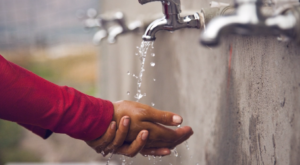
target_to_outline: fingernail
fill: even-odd
[[[116,125],[114,121],[112,121],[110,127],[111,129],[115,129],[115,125]]]
[[[170,151],[168,150],[166,150],[164,151],[163,152],[164,155],[169,155],[170,153]]]
[[[123,126],[126,126],[126,128],[129,124],[129,118],[125,118],[123,121]]]
[[[180,116],[176,115],[174,115],[173,118],[173,122],[179,124],[182,122],[182,118]]]
[[[142,133],[142,140],[146,140],[148,136],[148,131],[146,131]]]

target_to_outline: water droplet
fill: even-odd
[[[155,53],[152,53],[151,56],[154,57],[155,57]]]
[[[139,49],[138,45],[136,48]]]
[[[175,147],[172,151],[175,157],[178,157],[178,153]]]
[[[151,158],[149,154],[148,156],[148,160],[151,160]]]
[[[136,77],[135,73],[134,75],[133,73],[133,77]]]
[[[113,152],[112,152],[106,163],[106,165],[109,165],[109,163],[113,155]]]
[[[131,92],[127,91],[127,95],[131,94],[129,93]]]
[[[153,81],[156,81],[156,79],[153,79]]]
[[[154,106],[155,106],[155,103],[152,102],[151,105]]]
[[[134,54],[137,56],[138,56],[138,53]]]
[[[189,146],[187,141],[185,141],[185,145],[187,150],[189,150]]]
[[[106,155],[105,154],[105,152],[103,151],[101,151],[102,156]]]
[[[176,126],[179,128],[182,126],[180,125]]]
[[[137,93],[135,97],[138,101],[139,100],[144,96],[142,94],[138,93]]]
[[[152,62],[149,64],[153,67],[156,65],[154,64],[156,63]]]
[[[127,75],[130,75],[130,72],[128,70]]]

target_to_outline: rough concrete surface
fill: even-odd
[[[161,164],[216,165],[285,165],[289,164],[294,165],[300,164],[300,97],[300,47],[294,43],[286,43],[278,42],[274,36],[247,37],[231,36],[222,38],[222,44],[216,48],[203,47],[199,43],[199,37],[201,30],[193,29],[182,29],[171,34],[167,32],[158,32],[154,47],[155,57],[147,56],[145,77],[143,79],[142,90],[148,94],[140,101],[146,104],[155,103],[155,108],[171,111],[182,115],[184,119],[183,125],[190,125],[196,133],[188,140],[189,150],[186,149],[184,144],[178,146],[179,157],[170,156],[164,158],[161,163],[158,159],[156,164]],[[101,76],[99,84],[101,88],[100,93],[101,97],[114,101],[126,99],[134,100],[133,96],[136,92],[136,79],[126,74],[127,70],[137,75],[140,65],[138,58],[134,55],[137,51],[136,46],[140,46],[141,34],[129,34],[118,37],[118,42],[113,45],[103,44],[101,48]],[[111,0],[102,2],[103,13],[120,8],[128,16],[128,20],[133,20],[141,15],[161,13],[161,5],[157,2],[141,6],[136,0],[123,1]],[[209,1],[201,1],[192,0],[188,1],[182,1],[183,9],[199,10],[203,7],[208,7]],[[149,161],[141,156],[133,160],[135,164],[153,164],[153,158]],[[150,62],[156,62],[155,68],[150,67]],[[128,97],[126,91],[132,92]]]

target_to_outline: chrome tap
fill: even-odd
[[[196,28],[200,29],[201,25],[200,21],[200,17],[199,13],[195,13],[192,15],[190,15],[183,17],[180,16],[181,11],[181,7],[180,0],[139,0],[139,3],[143,5],[144,4],[149,3],[147,2],[161,1],[163,9],[164,17],[156,20],[151,23],[147,28],[142,38],[143,38],[144,41],[152,41],[156,39],[155,36],[156,32],[160,31],[161,30],[174,31],[183,28]]]
[[[108,32],[108,24],[112,21],[113,21],[112,19],[103,17],[104,16],[98,16],[97,11],[96,9],[91,8],[87,10],[87,18],[85,21],[85,28],[88,29],[98,28],[99,30],[94,34],[93,39],[93,43],[96,45],[100,44],[103,39],[107,37]]]
[[[143,25],[144,24],[140,21],[138,21],[138,20],[131,23],[127,26],[125,22],[125,17],[123,13],[122,12],[119,12],[115,13],[115,21],[117,25],[113,26],[108,29],[108,42],[111,43],[115,43],[118,36],[122,34],[125,34],[129,32],[137,32],[142,29]]]
[[[276,34],[282,35],[287,37],[290,39],[294,39],[299,45],[300,41],[300,6],[298,5],[294,5],[296,6],[290,6],[280,11],[274,16],[267,18],[265,22],[266,26],[270,28]]]
[[[211,20],[204,31],[201,36],[201,44],[209,46],[214,46],[218,44],[221,35],[225,33],[233,33],[237,34],[246,35],[255,34],[264,32],[265,33],[269,33],[265,27],[265,18],[262,13],[260,9],[261,9],[262,4],[261,0],[236,0],[235,4],[236,8],[235,14],[216,17],[216,18]]]
[[[101,41],[105,38],[107,38],[108,42],[111,43],[115,43],[116,39],[119,35],[124,34],[130,32],[135,32],[141,30],[144,26],[142,22],[137,20],[131,23],[127,26],[125,22],[125,17],[123,12],[117,12],[112,16],[111,14],[110,16],[106,15],[101,15],[97,16],[97,11],[92,8],[87,10],[87,17],[88,17],[85,21],[85,28],[89,29],[93,28],[97,28],[99,29],[95,34],[93,38],[93,43],[97,45],[101,43]]]

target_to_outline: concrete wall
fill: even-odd
[[[230,36],[222,39],[222,44],[216,48],[203,47],[198,43],[200,30],[190,29],[178,30],[172,34],[168,32],[157,32],[157,39],[154,44],[156,57],[148,56],[146,60],[146,71],[143,80],[142,89],[148,95],[140,101],[146,104],[154,102],[156,108],[175,112],[183,116],[184,120],[183,125],[190,125],[196,133],[188,140],[189,150],[183,144],[177,147],[180,157],[171,156],[163,158],[161,163],[158,159],[156,164],[170,164],[229,165],[256,164],[263,165],[300,164],[300,117],[300,48],[294,43],[279,43],[275,37],[248,37]],[[135,54],[141,41],[141,34],[130,34],[119,37],[117,44],[111,45],[103,44],[101,48],[102,52],[100,60],[102,68],[100,75],[101,97],[114,101],[125,99],[132,100],[136,90],[136,79],[126,74],[127,70],[138,74],[140,62]],[[161,7],[158,2],[142,6],[135,0],[120,1],[116,0],[102,2],[102,11],[106,12],[119,9],[125,13],[129,20],[133,20],[141,15],[161,13]],[[209,1],[189,0],[191,1],[182,1],[183,9],[198,10],[203,7],[208,7]],[[132,164],[153,164],[153,159],[137,157]],[[157,64],[154,68],[150,67],[152,60]],[[128,97],[126,91],[132,92]],[[233,50],[230,54],[230,45]],[[152,78],[156,78],[155,83]]]

